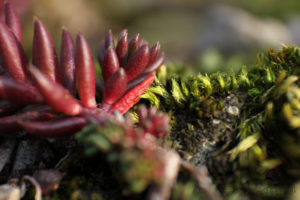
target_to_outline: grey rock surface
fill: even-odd
[[[0,143],[0,174],[6,164],[9,160],[14,149],[16,143],[15,139],[7,139],[1,138],[2,141]]]

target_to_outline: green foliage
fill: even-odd
[[[142,193],[150,184],[160,184],[161,180],[161,173],[159,169],[162,169],[162,164],[153,150],[141,145],[146,142],[141,134],[139,139],[134,137],[133,126],[132,120],[127,117],[126,122],[118,121],[112,118],[107,118],[100,126],[97,124],[91,124],[85,127],[83,130],[76,134],[76,139],[85,145],[85,153],[90,156],[100,152],[104,153],[107,162],[113,169],[114,176],[118,177],[120,184],[124,185],[124,192],[129,194]]]
[[[281,51],[276,52],[272,49],[265,53],[258,55],[256,64],[250,67],[242,66],[238,72],[218,72],[210,74],[186,75],[185,65],[175,69],[174,65],[170,67],[162,67],[157,74],[154,85],[141,96],[143,102],[167,112],[171,118],[171,133],[164,138],[164,145],[174,149],[180,154],[182,158],[198,167],[205,164],[208,168],[218,189],[226,199],[239,199],[246,197],[253,199],[281,199],[286,197],[292,187],[300,178],[300,80],[298,82],[300,61],[300,50],[295,47],[283,46]],[[90,125],[77,134],[76,138],[85,145],[85,152],[89,155],[99,151],[103,152],[108,163],[113,166],[119,181],[126,184],[125,191],[131,193],[140,194],[153,185],[160,185],[162,181],[158,172],[163,166],[158,156],[142,147],[141,143],[132,144],[126,140],[128,129],[134,122],[127,122],[127,126],[122,126],[114,121],[109,120],[101,126]],[[205,198],[193,181],[186,177],[182,179],[179,178],[172,191],[172,199],[198,199]],[[137,118],[135,112],[130,113]]]
[[[300,74],[300,52],[298,47],[283,46],[281,51],[275,52],[272,48],[266,54],[259,54],[257,58],[257,64],[251,67],[244,66],[236,73],[217,72],[212,74],[200,74],[196,76],[180,77],[173,74],[166,76],[157,79],[154,86],[147,91],[145,95],[156,95],[155,105],[159,105],[161,109],[169,111],[172,118],[172,134],[166,139],[166,143],[172,143],[171,147],[184,154],[184,158],[189,159],[196,164],[208,162],[202,156],[209,154],[207,158],[216,182],[225,178],[219,175],[224,173],[224,177],[230,170],[237,170],[227,182],[235,192],[254,194],[261,197],[273,198],[275,193],[279,197],[283,198],[292,182],[300,179],[300,103],[300,91],[298,78]],[[216,113],[226,114],[226,110],[232,112],[235,103],[224,103],[229,95],[234,96],[243,105],[235,107],[241,109],[241,115],[237,116],[233,122],[226,122],[227,117],[223,118]],[[228,137],[220,138],[220,135],[225,134],[224,129],[218,128],[213,122],[218,122],[220,127],[228,127],[231,133]],[[234,183],[242,179],[246,181],[244,185]],[[161,93],[154,92],[152,88],[160,88]],[[213,143],[202,142],[204,140],[213,140]],[[150,105],[154,105],[153,101],[149,101]],[[273,181],[266,178],[272,176]],[[221,190],[225,189],[223,186],[219,185]],[[188,156],[183,152],[192,153]],[[198,154],[202,159],[196,159]],[[282,175],[277,177],[278,172]],[[224,184],[224,180],[219,183]],[[194,128],[190,130],[189,126]],[[278,191],[273,193],[270,191]]]

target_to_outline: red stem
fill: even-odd
[[[129,91],[122,97],[112,106],[108,112],[109,113],[111,113],[115,110],[119,110],[118,111],[123,114],[127,112],[130,108],[138,102],[140,98],[138,97],[141,95],[150,87],[154,80],[154,75],[152,74],[147,78],[140,84]]]

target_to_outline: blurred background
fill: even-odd
[[[119,31],[125,28],[129,30],[129,36],[138,33],[151,44],[160,41],[169,62],[178,63],[184,63],[193,66],[195,70],[210,72],[219,69],[226,70],[230,68],[237,68],[244,64],[254,63],[257,52],[266,50],[271,47],[278,49],[282,43],[300,45],[300,0],[294,0],[283,1],[279,0],[229,0],[225,1],[219,0],[105,0],[8,0],[16,6],[23,24],[24,36],[24,43],[27,53],[31,53],[33,29],[33,16],[37,16],[45,24],[53,38],[58,51],[60,46],[61,28],[66,26],[75,38],[77,32],[83,33],[87,38],[94,52],[96,52],[97,46],[103,39],[108,29],[112,29],[117,38]]]

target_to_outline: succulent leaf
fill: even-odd
[[[21,45],[22,43],[22,33],[20,21],[13,7],[10,3],[6,3],[5,6],[5,22],[6,24],[14,34],[16,38],[17,38]]]
[[[49,33],[43,24],[40,20],[36,19],[34,23],[34,28],[33,49],[33,64],[37,67],[46,75],[55,81],[58,81],[58,76],[57,78],[58,72],[57,73],[58,68],[58,62],[56,52],[53,44],[52,39]]]
[[[22,61],[21,57],[20,57],[18,45],[14,35],[4,23],[0,22],[0,48],[1,58],[3,59],[4,65],[9,74],[16,80],[25,82],[27,79],[24,68],[23,69]]]
[[[64,88],[62,86],[45,75],[32,65],[29,69],[32,75],[33,79],[33,80],[39,91],[43,96],[45,100],[54,110],[70,115],[77,115],[81,113],[82,109],[82,107],[78,101]]]
[[[129,82],[137,77],[145,68],[148,64],[149,60],[149,49],[148,45],[144,45],[138,49],[133,56],[129,59],[127,64],[125,67],[125,69],[128,79]]]
[[[87,123],[85,118],[83,117],[74,117],[70,118],[62,119],[59,120],[42,122],[32,121],[20,121],[19,123],[25,130],[34,135],[36,135],[42,137],[55,137],[73,135],[75,131],[76,132],[80,131]]]
[[[114,49],[110,45],[106,51],[101,67],[102,71],[102,75],[105,85],[108,81],[117,70],[118,72],[119,66],[119,61],[116,53]]]
[[[96,108],[97,106],[95,99],[95,94],[96,90],[95,83],[96,85],[95,70],[91,52],[89,46],[87,42],[82,34],[78,34],[77,37],[76,63],[76,78],[79,95],[80,98],[84,107],[91,108]]]
[[[75,54],[74,43],[72,38],[69,32],[65,29],[63,29],[62,34],[61,52],[60,61],[59,74],[61,82],[61,83],[71,94],[75,95],[76,90],[75,79]]]

